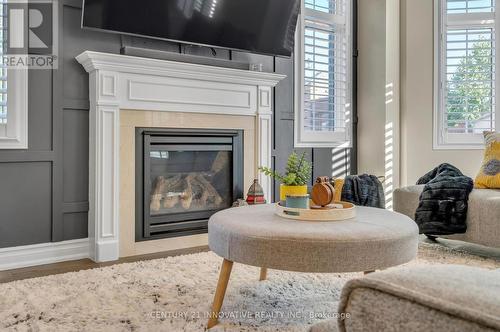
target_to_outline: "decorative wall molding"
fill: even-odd
[[[89,257],[89,239],[85,238],[86,239],[81,239],[58,242],[12,247],[0,249],[0,271],[3,270],[39,265],[81,259]]]
[[[90,258],[96,261],[106,261],[119,259],[119,186],[120,110],[180,112],[254,116],[257,131],[255,145],[257,159],[256,166],[271,166],[272,135],[272,89],[285,75],[153,59],[87,51],[75,57],[89,74],[90,95],[89,194],[89,226]],[[266,196],[271,197],[271,180],[261,174],[256,175],[263,186]]]

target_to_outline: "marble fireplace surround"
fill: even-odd
[[[271,166],[271,143],[273,87],[286,76],[272,73],[258,72],[129,56],[87,51],[75,57],[89,74],[90,109],[89,124],[89,254],[91,259],[98,262],[115,260],[120,257],[143,253],[159,251],[203,242],[204,238],[199,236],[150,241],[135,243],[134,225],[135,219],[134,188],[135,156],[134,127],[203,128],[244,129],[245,168],[244,173],[245,187],[255,176],[259,179],[268,198],[271,192],[271,181],[257,172],[257,166]]]

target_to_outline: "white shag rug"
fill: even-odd
[[[35,331],[204,331],[218,277],[218,271],[222,260],[212,252],[115,265],[108,267],[18,281],[0,285],[0,330]],[[234,265],[223,307],[224,316],[220,324],[210,331],[307,331],[310,325],[323,319],[335,318],[337,304],[343,284],[351,278],[362,277],[362,273],[336,274],[308,274],[270,270],[266,281],[258,282],[259,268],[238,264]],[[418,258],[405,265],[437,264],[461,264],[491,268],[500,268],[500,262],[466,254],[436,245],[421,243]]]

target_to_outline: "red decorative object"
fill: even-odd
[[[255,179],[253,183],[250,187],[247,194],[247,198],[246,201],[249,205],[264,204],[266,203],[266,199],[265,199],[263,190],[257,179]]]

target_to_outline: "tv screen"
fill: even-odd
[[[180,42],[247,51],[257,53],[284,56],[290,56],[293,50],[295,29],[299,10],[299,0],[84,0],[82,26],[88,28],[135,35]]]

